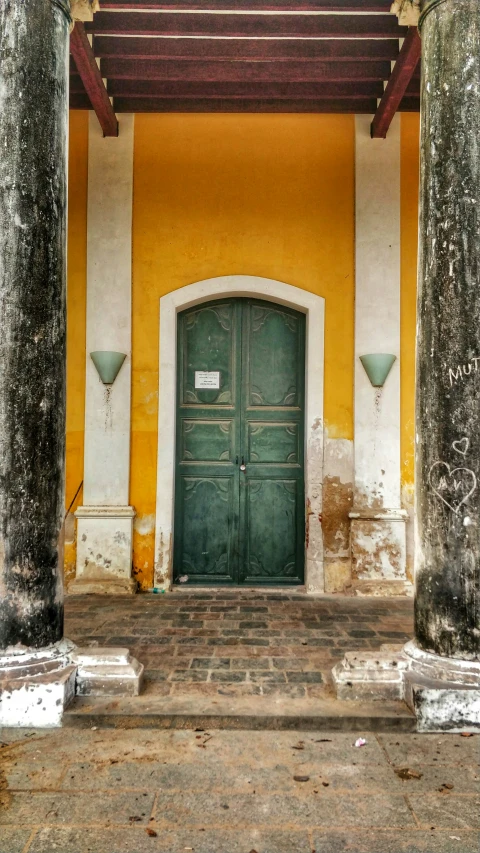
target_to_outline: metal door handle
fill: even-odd
[[[244,472],[246,469],[245,460],[244,462],[244,458],[242,455],[242,459],[240,467],[240,471]]]

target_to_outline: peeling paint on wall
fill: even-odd
[[[353,442],[346,439],[331,439],[327,429],[325,440],[322,527],[323,531],[325,591],[329,593],[346,591],[351,583],[350,530],[349,514],[353,503]]]

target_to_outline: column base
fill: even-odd
[[[77,547],[76,578],[68,585],[68,592],[74,594],[135,594],[138,585],[132,578],[132,556],[134,507],[128,506],[80,506],[75,513],[77,520]]]
[[[29,727],[53,727],[60,726],[64,710],[75,696],[75,682],[76,666],[70,663],[70,655],[75,645],[66,639],[48,648],[39,650],[30,650],[19,653],[9,649],[0,656],[0,726]]]
[[[131,656],[127,648],[107,647],[91,649],[77,649],[72,656],[72,661],[77,667],[76,691],[79,696],[110,696],[125,697],[138,696],[142,690],[144,666]]]
[[[352,589],[355,594],[384,596],[413,594],[413,587],[406,578],[406,523],[408,515],[404,509],[380,509],[382,510],[354,508],[349,514],[351,525],[350,539],[352,564]]]
[[[417,721],[417,732],[480,732],[480,661],[469,661],[442,657],[423,651],[412,641],[404,647],[385,644],[378,652],[357,653],[352,651],[346,654],[343,661],[335,666],[332,672],[338,698],[342,699],[381,700],[402,700],[414,711]]]
[[[405,647],[404,651],[409,667],[405,675],[405,701],[414,712],[417,719],[417,730],[423,732],[480,732],[480,661],[470,661],[443,657],[424,651],[411,641]]]
[[[65,639],[51,647],[39,650],[28,650],[20,653],[14,650],[8,650],[0,656],[0,727],[23,727],[44,728],[61,726],[63,713],[75,696],[131,697],[140,695],[143,683],[144,666],[131,656],[127,648],[115,648],[77,649],[73,643]]]

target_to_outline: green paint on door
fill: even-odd
[[[205,303],[178,315],[178,364],[174,570],[175,582],[186,577],[188,583],[229,584],[303,584],[305,549],[304,474],[304,419],[305,315],[273,303],[241,298]]]

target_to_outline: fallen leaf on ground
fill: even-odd
[[[328,738],[322,738],[315,741],[315,742],[319,743],[328,742],[332,742],[332,739]]]
[[[401,768],[394,768],[395,772],[402,780],[417,779],[422,779],[423,774],[417,771],[407,767],[403,767]]]
[[[454,787],[454,785],[450,783],[442,783],[441,787],[439,789],[440,792],[448,791],[453,789]]]
[[[475,735],[471,732],[462,732],[461,735],[463,737],[472,737]]]
[[[294,781],[301,782],[308,782],[310,778],[309,776],[305,775],[296,775],[293,777]]]
[[[299,741],[297,744],[292,746],[292,749],[301,750],[305,749],[304,748],[304,743],[303,741]]]
[[[153,837],[158,837],[158,833],[154,830],[150,828],[146,828],[146,830],[145,830],[148,836]]]

